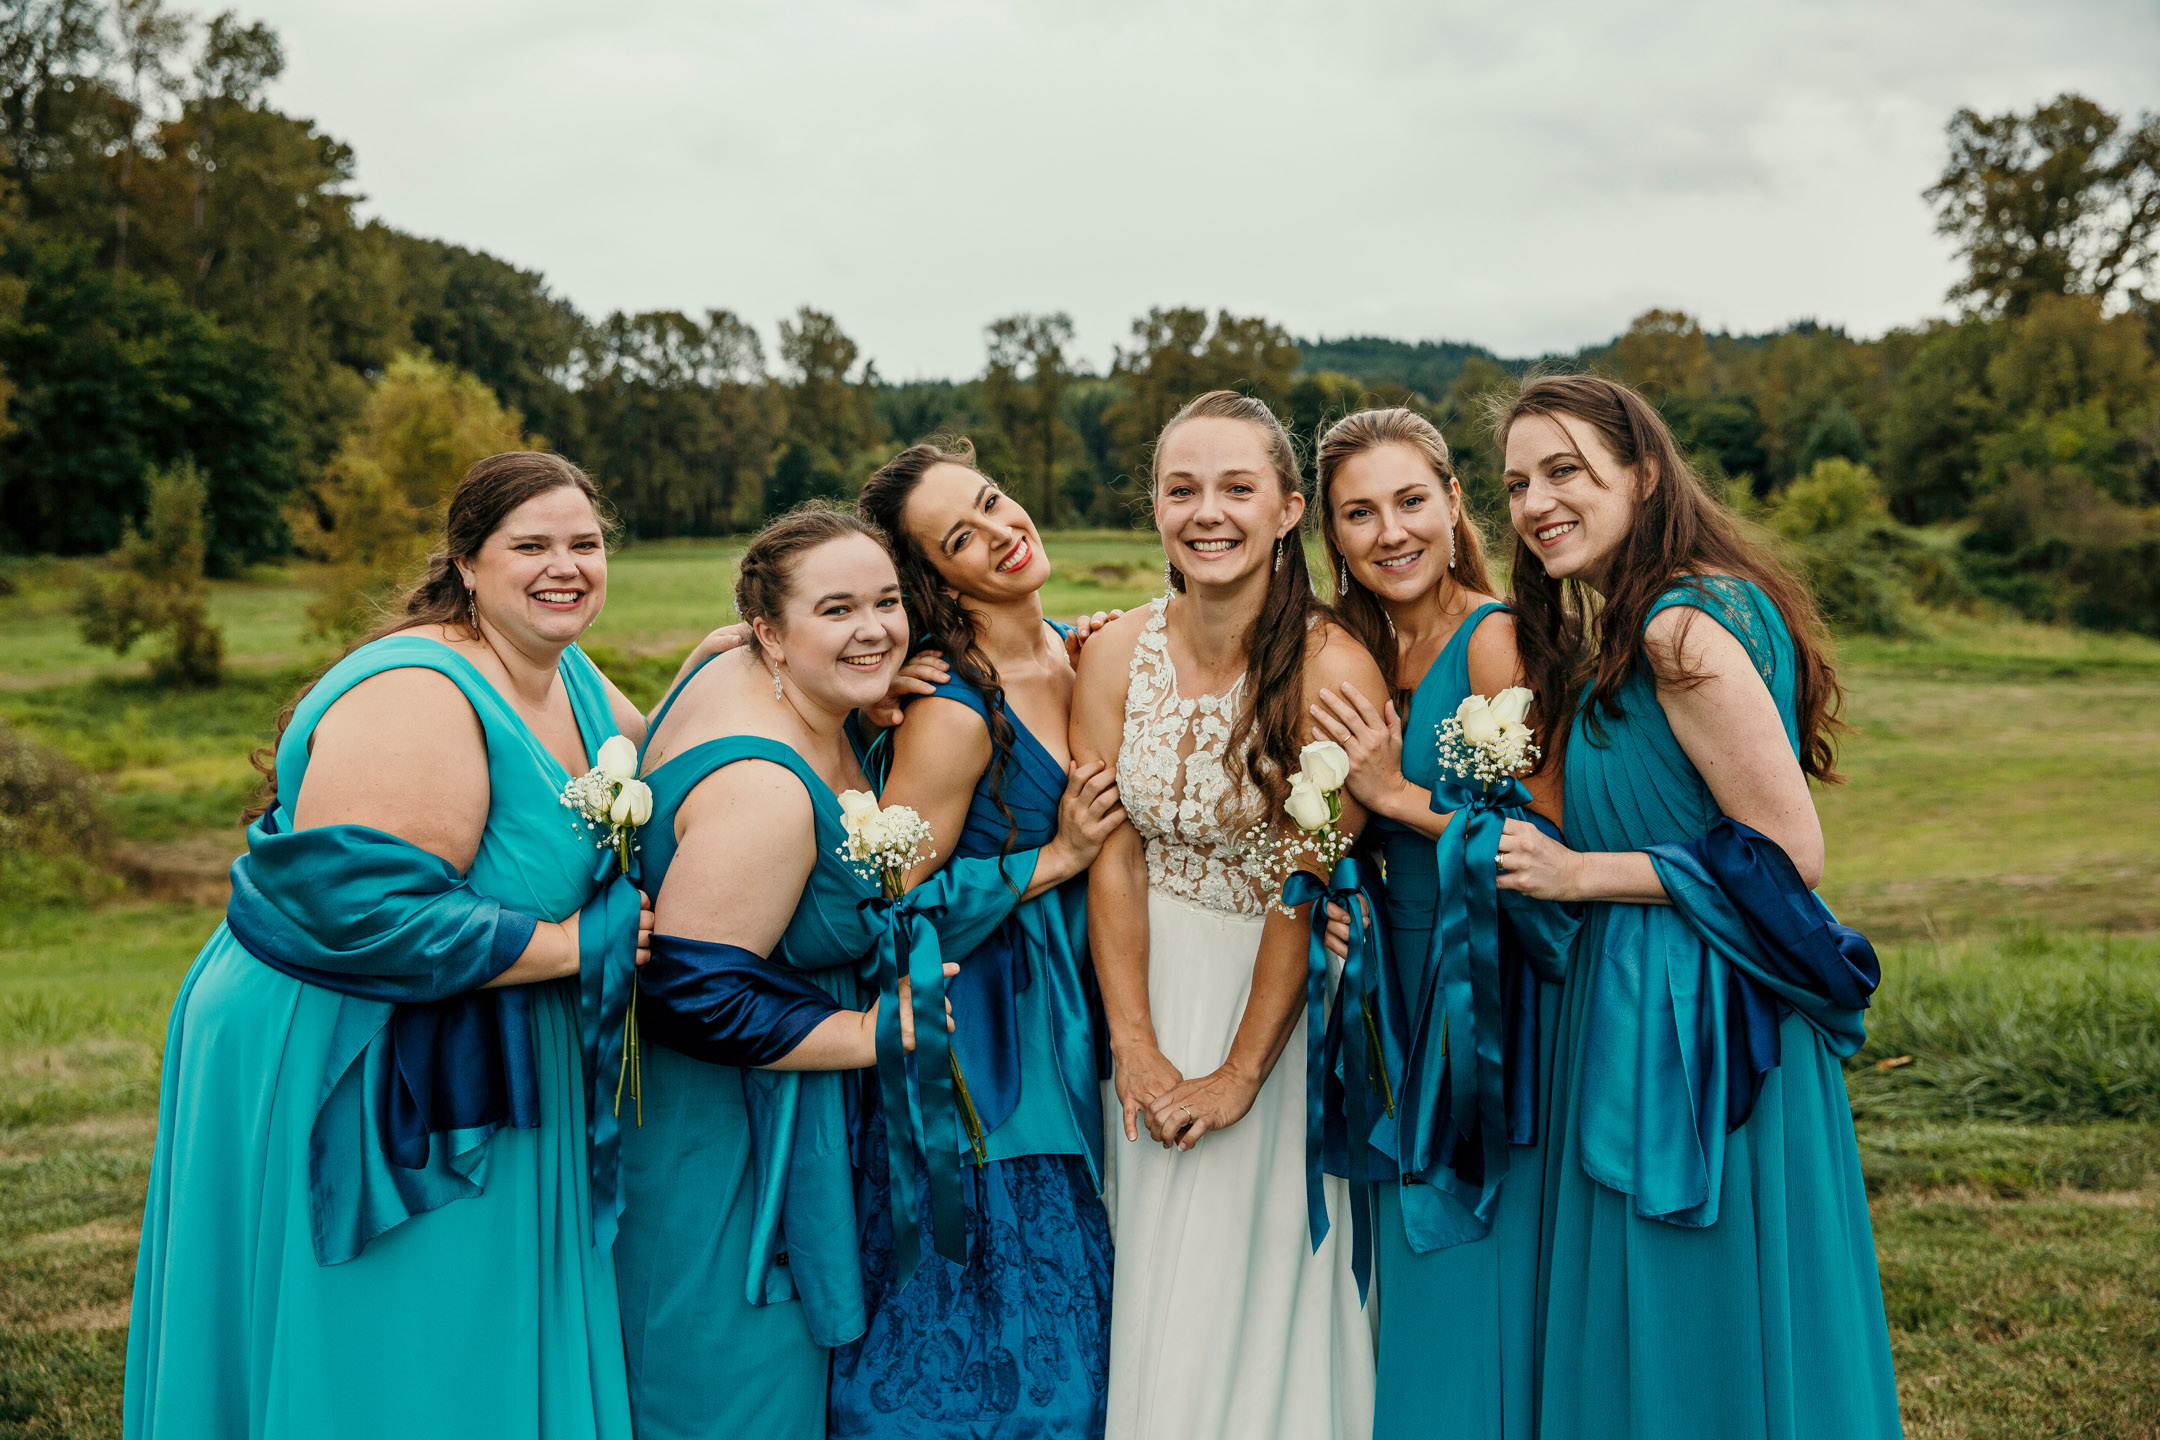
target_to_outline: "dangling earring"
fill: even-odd
[[[780,666],[781,662],[776,659],[773,663],[773,681],[774,697],[776,701],[784,699],[784,693],[782,677]]]
[[[1279,573],[1282,567],[1284,550],[1282,537],[1278,537],[1274,549],[1274,571]]]
[[[1337,600],[1346,595],[1350,585],[1350,580],[1346,560],[1339,563]]]
[[[469,624],[477,636],[481,632],[477,616],[475,587],[468,585],[468,618]]]
[[[1448,567],[1451,572],[1456,568],[1457,550],[1457,544],[1455,534],[1451,530],[1450,537],[1450,552]]]
[[[1171,563],[1166,558],[1165,567],[1165,583],[1167,591],[1175,591],[1177,587],[1176,582],[1176,573]]]

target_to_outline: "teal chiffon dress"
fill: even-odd
[[[825,1434],[829,1348],[862,1334],[865,1316],[850,1142],[852,1113],[862,1104],[854,1072],[765,1070],[710,1063],[659,1044],[643,1046],[642,1123],[625,1114],[622,1146],[625,1205],[615,1252],[621,1279],[623,1336],[638,1440],[817,1439]],[[788,769],[808,791],[815,813],[817,860],[791,920],[771,956],[832,997],[835,1008],[865,1009],[873,997],[858,981],[858,967],[876,939],[858,905],[874,893],[871,883],[837,855],[846,835],[836,794],[792,747],[761,737],[731,736],[688,747],[646,777],[654,792],[654,812],[642,832],[640,861],[645,892],[657,898],[675,853],[674,816],[688,793],[717,770],[743,760],[761,760]]]
[[[1749,1118],[1727,1134],[1720,1071],[1730,969],[1675,907],[1602,902],[1591,905],[1563,986],[1552,1080],[1553,1138],[1547,1149],[1540,1434],[1554,1440],[1653,1440],[1696,1436],[1733,1440],[1872,1440],[1901,1433],[1866,1194],[1840,1065],[1822,1029],[1794,1009],[1776,1027],[1778,1063],[1764,1077]],[[1633,851],[1701,838],[1722,819],[1717,801],[1671,732],[1650,679],[1638,673],[1621,691],[1622,714],[1596,727],[1578,713],[1565,757],[1566,816],[1570,843],[1583,852]],[[1797,754],[1794,648],[1777,610],[1753,584],[1714,576],[1673,586],[1650,611],[1687,605],[1740,640],[1768,685]]]
[[[300,1440],[471,1440],[471,1436],[628,1437],[630,1429],[612,1256],[595,1242],[576,979],[527,986],[540,1123],[498,1128],[445,1163],[441,1138],[428,1166],[387,1197],[357,1131],[311,1155],[347,996],[272,969],[220,925],[182,982],[166,1036],[158,1123],[131,1314],[122,1433],[131,1440],[213,1440],[288,1436]],[[306,772],[311,732],[335,699],[366,678],[393,668],[434,669],[459,685],[484,727],[492,792],[485,830],[467,878],[472,889],[528,916],[558,921],[581,909],[599,888],[592,839],[578,832],[557,797],[570,777],[478,671],[448,646],[418,636],[390,636],[348,655],[303,698],[278,748],[278,801],[289,816]],[[603,681],[574,647],[559,667],[589,754],[615,732]],[[367,1215],[356,1254],[318,1263],[321,1209]]]
[[[1420,1253],[1411,1246],[1403,1210],[1413,1188],[1389,1179],[1375,1187],[1374,1260],[1377,1301],[1377,1381],[1374,1434],[1380,1440],[1417,1440],[1440,1434],[1474,1440],[1531,1440],[1535,1435],[1535,1322],[1542,1224],[1543,1115],[1536,1117],[1530,1144],[1515,1145],[1484,1236]],[[1396,822],[1376,817],[1371,824],[1384,856],[1390,1022],[1384,1027],[1391,1041],[1407,1028],[1406,1005],[1424,990],[1439,887],[1434,840]],[[1404,723],[1403,772],[1413,784],[1430,789],[1440,781],[1436,744],[1439,726],[1471,691],[1467,656],[1476,626],[1502,607],[1495,603],[1468,615],[1415,690]],[[1558,986],[1535,984],[1539,1045],[1535,1063],[1539,1101],[1547,1097]],[[1462,1212],[1461,1203],[1429,1186],[1416,1185],[1415,1203]],[[1401,1084],[1400,1046],[1384,1047],[1397,1058],[1391,1085]],[[1457,1231],[1477,1228],[1460,1212]]]

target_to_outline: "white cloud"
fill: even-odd
[[[1298,332],[1464,338],[1523,354],[1604,339],[1652,303],[1685,307],[1715,326],[1758,330],[1807,316],[1869,334],[1937,312],[1955,267],[1919,193],[1938,173],[1944,122],[1959,105],[1999,111],[2079,88],[2119,110],[2146,103],[2160,74],[2160,13],[2145,0],[1924,0],[1744,6],[1688,0],[1632,8],[1570,0],[1538,8],[1287,0],[1017,0],[662,0],[613,7],[504,0],[273,0],[255,11],[281,31],[293,63],[275,98],[355,145],[372,214],[537,268],[585,310],[729,307],[765,329],[800,303],[832,310],[889,377],[973,373],[987,320],[1017,310],[1067,309],[1098,364],[1150,304],[1191,304],[1263,312]]]

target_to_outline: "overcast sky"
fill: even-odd
[[[236,4],[278,28],[291,62],[274,101],[354,145],[370,214],[537,269],[584,311],[729,308],[765,331],[801,303],[832,311],[890,379],[979,372],[984,324],[1012,311],[1069,311],[1084,355],[1099,366],[1148,306],[1185,304],[1267,314],[1298,334],[1467,339],[1517,356],[1607,339],[1649,306],[1684,307],[1711,327],[1758,331],[1808,316],[1868,335],[1939,312],[1955,266],[1919,193],[1940,173],[1944,123],[1959,105],[2003,111],[2077,88],[2119,111],[2160,105],[2160,5],[2151,0],[1840,0],[1830,3],[1359,3],[1355,0],[1016,0],[271,0]]]

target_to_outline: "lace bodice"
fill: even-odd
[[[1157,599],[1132,657],[1117,770],[1119,792],[1132,823],[1143,838],[1150,887],[1208,909],[1245,916],[1264,915],[1272,892],[1267,877],[1247,863],[1247,832],[1264,815],[1265,803],[1241,759],[1223,754],[1244,695],[1244,676],[1222,694],[1189,698],[1181,695],[1165,637],[1167,595]]]

